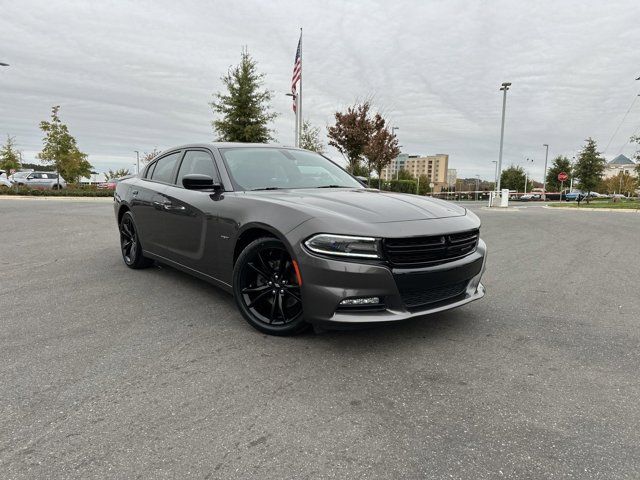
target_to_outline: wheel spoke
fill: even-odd
[[[293,298],[298,302],[301,302],[301,298],[296,295],[289,289],[284,289],[284,293],[287,294]]]
[[[269,321],[269,323],[272,323],[275,318],[275,314],[277,301],[277,294],[274,294],[273,299]]]
[[[272,289],[273,288],[268,285],[264,285],[260,286],[254,287],[249,287],[242,289],[241,293],[260,293],[266,290]]]
[[[279,294],[278,297],[278,307],[282,316],[283,323],[286,323],[287,319],[285,313],[284,314],[283,304],[282,299],[283,301],[283,294]]]
[[[252,300],[250,304],[247,305],[247,308],[253,308],[254,305],[263,298],[269,293],[271,292],[268,289],[261,293]]]
[[[137,249],[137,244],[134,242],[132,242],[132,244],[130,248],[129,256],[132,262],[133,261],[134,261],[136,257]]]
[[[268,280],[270,276],[267,274],[262,270],[257,267],[252,263],[248,263],[247,265],[256,272],[260,275],[266,280]]]
[[[264,260],[261,254],[261,252],[258,252],[257,255],[259,262],[262,267],[263,271],[270,271],[271,269],[267,263]],[[267,278],[268,278],[268,275],[261,274]]]

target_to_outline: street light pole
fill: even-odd
[[[0,62],[0,66],[6,67],[10,66],[9,64],[2,62]]]
[[[528,193],[527,192],[528,175],[528,171],[526,165],[525,168],[525,179],[524,190],[524,194]],[[526,163],[531,162],[533,166],[533,164],[534,160],[529,158],[526,158]]]
[[[497,170],[498,164],[497,160],[495,160],[491,162],[495,164],[494,183],[494,189],[496,189],[497,185]]]
[[[546,147],[545,160],[544,168],[543,187],[543,201],[546,201],[546,187],[547,167],[548,157],[549,145],[547,144],[543,144],[544,147]]]
[[[398,166],[399,160],[398,162],[397,156],[394,162],[394,164],[396,171],[396,180],[398,180],[398,173],[399,169]],[[392,138],[394,135],[395,137],[395,131],[400,129],[396,126],[392,126],[391,129]]]
[[[497,179],[496,188],[497,193],[500,193],[501,181],[502,166],[503,146],[504,134],[505,122],[506,100],[507,96],[507,92],[512,83],[508,82],[503,82],[500,89],[503,93],[502,117],[501,124],[501,130],[500,143],[498,165],[497,167],[498,171]]]
[[[137,166],[137,173],[139,176],[140,168],[139,151],[135,150],[137,151],[133,151],[136,153],[137,160],[136,164]]]

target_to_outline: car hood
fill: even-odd
[[[295,207],[316,218],[334,216],[344,217],[367,223],[379,223],[400,222],[435,219],[462,216],[466,214],[466,209],[455,204],[430,197],[396,193],[369,189],[360,189],[329,188],[325,189],[300,189],[252,192],[247,192],[247,195],[280,204]]]

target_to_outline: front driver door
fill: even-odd
[[[218,244],[217,231],[218,220],[216,205],[223,195],[212,191],[188,190],[183,187],[182,178],[189,174],[201,174],[211,176],[215,182],[221,182],[210,152],[203,149],[191,149],[186,152],[179,167],[175,183],[164,191],[165,202],[163,206],[162,221],[163,228],[161,243],[165,256],[185,266],[217,278],[218,268],[217,248]]]

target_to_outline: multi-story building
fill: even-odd
[[[439,192],[447,188],[448,184],[448,154],[439,154],[428,156],[424,156],[401,154],[387,167],[383,169],[381,177],[385,180],[389,180],[395,178],[399,170],[403,169],[415,177],[426,176],[434,185],[433,192]]]
[[[606,164],[603,176],[605,178],[609,178],[617,176],[621,173],[627,173],[634,177],[638,176],[637,175],[636,168],[637,164],[626,156],[621,154],[616,157],[612,160]]]

